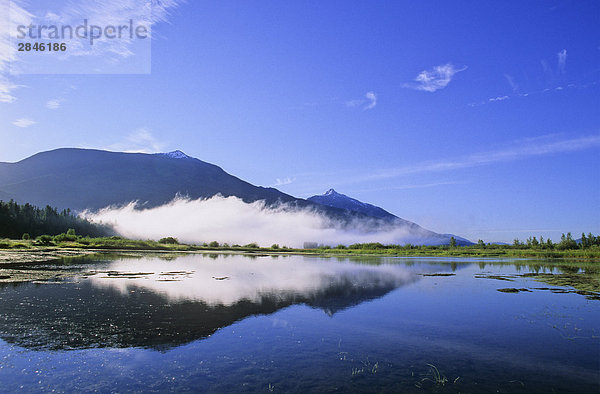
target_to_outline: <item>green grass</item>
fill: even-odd
[[[577,249],[565,250],[506,245],[477,245],[457,247],[443,246],[408,246],[373,244],[359,244],[348,247],[340,246],[335,248],[325,247],[313,249],[297,249],[276,245],[269,247],[259,247],[255,242],[244,246],[238,245],[219,244],[215,241],[199,245],[181,244],[173,238],[165,238],[158,242],[151,240],[135,240],[118,237],[105,237],[95,238],[61,234],[53,237],[49,236],[39,237],[35,240],[20,240],[0,239],[0,249],[61,248],[115,250],[151,250],[174,251],[228,251],[309,254],[325,256],[395,256],[450,257],[515,258],[558,259],[570,259],[594,261],[600,262],[600,247],[594,246],[584,249]]]
[[[600,260],[600,247],[595,247],[580,249],[567,250],[515,247],[508,245],[493,245],[482,247],[478,245],[457,247],[441,246],[411,246],[401,247],[392,245],[373,248],[323,248],[312,250],[330,255],[372,255],[395,256],[408,256],[475,257],[498,257],[521,258],[530,258],[551,259],[555,258],[594,259]]]

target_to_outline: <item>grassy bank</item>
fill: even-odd
[[[600,260],[600,247],[594,246],[584,248],[560,250],[556,248],[550,249],[546,248],[506,245],[438,246],[406,246],[374,244],[360,244],[348,246],[339,246],[335,248],[325,247],[310,249],[297,249],[277,246],[261,247],[255,244],[241,245],[221,244],[214,242],[198,245],[182,244],[173,238],[165,238],[159,241],[145,240],[134,240],[117,237],[106,237],[94,238],[77,236],[73,234],[61,234],[53,237],[47,236],[39,237],[35,240],[22,240],[0,239],[0,249],[18,250],[55,249],[108,250],[186,251],[220,251],[311,254],[341,256],[366,255],[377,256],[414,256],[429,257],[433,256],[450,257],[496,257],[519,258],[560,259]]]

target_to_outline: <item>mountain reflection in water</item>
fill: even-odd
[[[402,265],[368,265],[330,260],[319,260],[297,257],[282,259],[267,257],[252,259],[242,256],[220,256],[214,259],[199,255],[189,255],[169,261],[157,258],[126,259],[109,262],[97,262],[84,266],[80,277],[66,281],[44,284],[27,283],[0,288],[0,337],[10,343],[29,348],[62,350],[99,347],[142,347],[166,349],[209,336],[219,329],[249,316],[270,313],[294,304],[302,304],[321,309],[330,315],[363,302],[380,297],[399,287],[416,281],[419,277]]]

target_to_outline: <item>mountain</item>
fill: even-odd
[[[371,217],[386,219],[396,219],[397,217],[381,208],[367,203],[365,203],[337,192],[333,189],[329,189],[325,194],[313,196],[307,199],[308,200],[323,205],[348,210],[348,211],[359,212]]]
[[[158,206],[170,201],[177,195],[188,196],[193,199],[211,197],[219,193],[224,196],[238,196],[246,202],[264,200],[269,204],[280,202],[293,203],[299,206],[309,205],[305,200],[301,200],[274,189],[255,186],[229,174],[219,167],[188,156],[179,151],[163,154],[120,153],[97,150],[65,148],[39,153],[16,163],[0,163],[0,198],[7,199],[12,198],[18,202],[27,202],[40,206],[51,205],[61,209],[68,208],[79,211],[90,209],[94,210],[115,204],[121,204],[137,200],[144,203],[146,207]]]
[[[235,196],[246,202],[265,201],[266,205],[286,204],[286,209],[306,208],[329,217],[333,227],[365,233],[402,230],[402,239],[413,244],[448,244],[450,236],[432,232],[377,207],[338,193],[332,189],[322,196],[314,196],[307,200],[294,197],[273,188],[256,186],[229,174],[219,167],[189,156],[180,151],[155,154],[113,152],[89,149],[62,148],[37,154],[15,163],[0,163],[0,200],[13,199],[17,202],[43,206],[49,205],[61,209],[69,208],[76,211],[96,210],[112,205],[122,205],[136,200],[146,208],[159,206],[169,202],[179,195],[192,199],[209,198],[219,194],[225,197]]]
[[[450,234],[439,234],[425,229],[414,223],[398,217],[379,207],[358,200],[337,192],[333,189],[329,189],[325,194],[312,196],[306,200],[330,207],[342,209],[352,213],[356,213],[363,214],[369,217],[380,219],[388,223],[398,226],[409,228],[413,234],[428,240],[427,244],[448,244],[451,238],[454,237],[458,245],[472,245],[473,243],[465,238]]]

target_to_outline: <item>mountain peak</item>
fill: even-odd
[[[177,159],[183,159],[192,158],[179,150],[175,150],[175,151],[164,153],[158,153],[158,155],[159,155],[170,158]]]
[[[360,201],[343,194],[339,193],[332,188],[330,188],[325,194],[311,197],[308,200],[319,204],[364,214],[372,217],[393,220],[398,218],[396,216],[376,206],[366,203]]]

